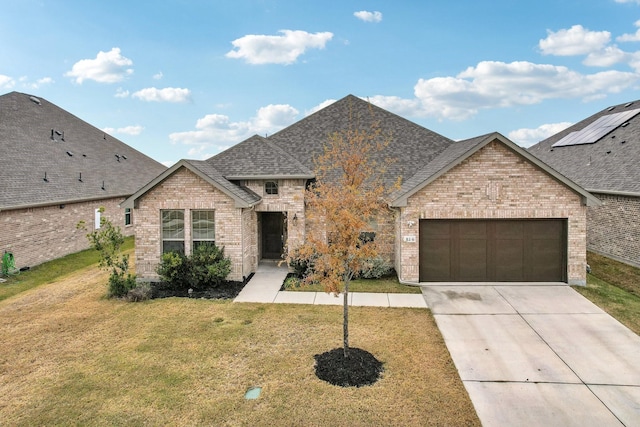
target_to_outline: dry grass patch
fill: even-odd
[[[375,385],[358,388],[343,388],[329,385],[314,376],[313,355],[340,346],[342,319],[341,307],[323,306],[265,305],[171,298],[132,304],[104,298],[107,275],[90,267],[59,281],[39,287],[0,302],[0,340],[4,345],[0,357],[0,419],[8,425],[279,425],[480,425],[431,315],[426,310],[353,307],[351,313],[351,344],[367,350],[385,363],[383,376]],[[244,400],[244,394],[250,386],[262,386],[262,395],[256,400]]]

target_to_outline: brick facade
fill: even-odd
[[[90,246],[85,234],[94,230],[95,210],[101,207],[105,208],[104,215],[115,225],[119,225],[124,235],[132,235],[134,230],[133,226],[124,226],[124,210],[118,206],[124,199],[120,197],[95,201],[59,204],[49,206],[28,208],[0,211],[0,253],[7,251],[13,252],[17,268],[30,267],[76,252],[86,249]],[[78,230],[76,226],[80,221],[84,221],[88,231]]]
[[[419,281],[419,248],[418,227],[420,219],[539,219],[545,218],[567,219],[567,275],[569,284],[586,284],[586,208],[583,204],[582,196],[556,180],[499,142],[492,142],[410,197],[406,207],[391,210],[372,225],[384,255],[394,262],[400,281],[414,283]],[[184,209],[185,227],[185,251],[190,254],[191,209],[211,209],[215,211],[216,244],[225,248],[225,253],[232,261],[231,280],[241,280],[256,270],[261,257],[261,232],[260,215],[264,212],[281,212],[286,222],[286,242],[289,250],[299,246],[315,225],[305,219],[304,191],[306,182],[302,179],[278,180],[278,195],[266,195],[263,180],[249,180],[241,183],[260,196],[263,200],[252,208],[238,208],[232,198],[184,167],[178,170],[138,199],[136,231],[136,259],[137,273],[140,278],[157,279],[155,271],[161,252],[161,209]],[[405,242],[403,236],[416,236],[415,242]]]
[[[582,203],[582,197],[540,170],[500,143],[492,142],[409,198],[406,207],[402,207],[398,218],[396,244],[396,267],[401,281],[416,283],[419,279],[419,248],[418,227],[420,219],[485,219],[568,218],[568,261],[567,272],[569,284],[586,285],[586,208]],[[402,236],[416,236],[415,242],[404,242]]]
[[[590,207],[587,210],[587,245],[590,250],[623,262],[640,267],[640,197],[635,197],[601,194],[594,194],[604,203],[600,206]]]
[[[186,168],[181,168],[141,197],[135,210],[138,218],[144,218],[136,224],[136,272],[139,278],[154,280],[158,278],[156,270],[162,251],[161,228],[161,209],[176,209],[184,211],[185,227],[185,253],[191,254],[191,210],[214,210],[216,245],[224,247],[225,255],[231,259],[232,269],[228,279],[233,280],[242,280],[256,270],[260,257],[260,241],[259,212],[282,212],[286,216],[289,245],[294,247],[304,240],[304,180],[278,180],[279,188],[278,195],[264,195],[264,181],[246,181],[244,185],[263,197],[263,202],[253,208],[237,208],[233,199]]]

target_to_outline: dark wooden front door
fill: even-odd
[[[566,259],[567,241],[566,220],[558,219],[549,220],[420,220],[420,281],[427,282],[467,281],[478,282],[497,281],[501,282],[518,281],[566,281]]]
[[[261,214],[262,250],[262,258],[269,259],[280,259],[283,253],[284,241],[284,215],[279,212],[265,212]]]

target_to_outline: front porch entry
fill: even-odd
[[[287,237],[286,215],[282,212],[260,212],[260,227],[261,259],[281,259],[284,252],[284,247]]]

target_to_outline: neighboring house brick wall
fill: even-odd
[[[18,268],[29,267],[89,248],[89,244],[86,234],[94,230],[95,210],[101,207],[105,208],[104,217],[108,219],[115,225],[120,226],[124,235],[132,235],[134,230],[133,226],[124,226],[124,210],[118,206],[124,199],[120,198],[107,199],[85,202],[58,204],[50,206],[28,208],[0,211],[0,253],[8,251],[13,253]],[[86,225],[86,230],[77,230],[77,225],[80,221],[84,221]]]
[[[191,254],[191,210],[206,210],[210,209],[215,211],[215,231],[216,245],[224,248],[225,255],[231,259],[231,271],[228,280],[243,280],[245,273],[243,269],[243,260],[247,256],[243,251],[243,209],[236,208],[234,200],[201,178],[185,168],[181,168],[165,180],[139,199],[135,215],[139,218],[144,218],[144,223],[136,224],[136,274],[142,279],[158,279],[156,268],[160,260],[162,248],[161,223],[161,210],[172,209],[184,210],[185,226],[185,254]]]
[[[640,267],[640,198],[605,194],[594,194],[604,203],[600,206],[588,207],[587,212],[587,243],[588,249],[597,253]]]
[[[570,284],[586,284],[586,207],[582,205],[581,197],[499,143],[492,142],[409,198],[407,206],[402,208],[399,227],[401,236],[416,236],[416,243],[405,242],[399,237],[400,249],[396,264],[400,280],[414,283],[419,281],[419,248],[418,227],[420,219],[568,218],[568,280]]]

